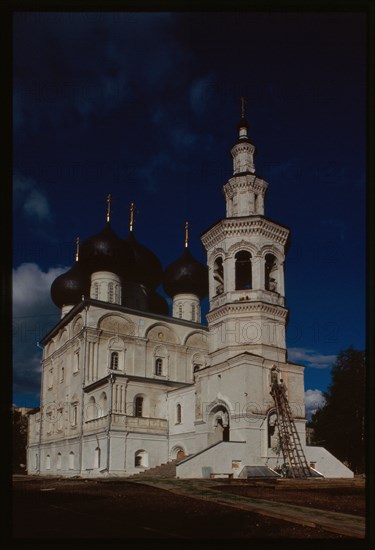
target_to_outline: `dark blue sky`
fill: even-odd
[[[266,198],[266,215],[291,228],[292,238],[286,264],[286,299],[291,314],[287,336],[291,360],[305,364],[305,389],[324,391],[330,380],[330,367],[337,353],[351,344],[363,350],[365,343],[365,172],[366,144],[366,17],[359,13],[248,13],[101,13],[17,13],[14,19],[14,340],[14,402],[18,405],[37,405],[41,353],[35,344],[53,325],[60,315],[49,299],[49,285],[62,268],[73,264],[75,236],[85,239],[105,226],[106,194],[112,193],[112,225],[120,235],[127,236],[130,201],[137,203],[136,237],[158,255],[164,267],[182,253],[185,218],[191,222],[190,251],[203,262],[206,254],[198,236],[226,213],[222,187],[233,172],[229,150],[235,142],[241,95],[246,97],[250,134],[257,148],[256,172],[270,183]]]

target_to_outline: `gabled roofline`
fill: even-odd
[[[201,330],[208,332],[208,326],[182,319],[177,318],[134,309],[119,305],[101,301],[90,298],[86,298],[70,310],[38,343],[45,346],[51,338],[63,327],[67,325],[77,314],[85,308],[90,306],[95,306],[106,310],[122,312],[149,318],[170,323],[191,327],[192,329]]]

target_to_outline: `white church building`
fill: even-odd
[[[226,217],[206,230],[201,239],[207,253],[207,266],[198,262],[189,251],[187,234],[183,255],[164,270],[155,254],[136,241],[132,208],[129,236],[124,240],[111,227],[109,202],[106,225],[101,232],[83,242],[73,267],[54,281],[51,288],[52,301],[61,309],[61,319],[42,340],[43,352],[40,407],[29,413],[27,468],[29,474],[91,477],[131,475],[173,460],[177,461],[176,476],[183,478],[221,474],[244,478],[256,466],[271,473],[280,464],[275,405],[270,394],[272,371],[284,381],[297,430],[309,465],[325,477],[352,477],[352,472],[322,447],[305,446],[304,367],[288,361],[285,334],[288,312],[285,303],[284,264],[290,229],[264,216],[264,204],[268,183],[256,175],[254,163],[255,148],[248,136],[248,123],[242,115],[238,128],[238,138],[232,149],[233,175],[223,187],[226,203]],[[209,294],[208,326],[201,323],[201,300]],[[174,302],[170,316],[166,300],[155,290],[161,285]]]

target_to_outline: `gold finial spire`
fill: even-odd
[[[189,232],[189,223],[187,220],[185,223],[185,248],[188,248]]]
[[[76,252],[75,259],[77,263],[79,259],[79,237],[77,237],[76,240]]]
[[[111,196],[109,193],[107,196],[107,215],[106,217],[108,223],[110,220],[110,212],[111,200]]]
[[[245,99],[243,95],[241,98],[241,114],[243,120],[245,117]]]
[[[134,222],[134,217],[135,205],[133,201],[130,206],[130,232],[134,231],[133,230]]]

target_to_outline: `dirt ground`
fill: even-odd
[[[36,539],[66,539],[87,538],[136,539],[140,538],[157,539],[220,539],[224,538],[239,539],[349,539],[343,536],[313,528],[303,526],[214,503],[174,494],[163,490],[137,483],[120,480],[78,480],[25,478],[15,480],[13,486],[13,518],[12,535],[15,540]],[[236,487],[230,484],[218,483],[222,491],[253,491],[257,488]],[[265,492],[256,490],[260,498],[265,498]],[[268,488],[268,494],[272,490],[274,499],[276,491]],[[328,505],[327,494],[322,500]],[[318,504],[318,497],[316,493],[314,502]],[[295,504],[295,495],[289,495]]]
[[[337,487],[317,489],[316,488],[309,490],[304,488],[299,490],[288,488],[281,489],[276,486],[269,488],[265,487],[232,485],[231,484],[221,485],[219,490],[253,498],[257,498],[298,505],[325,510],[361,516],[366,516],[366,503],[364,487]]]

